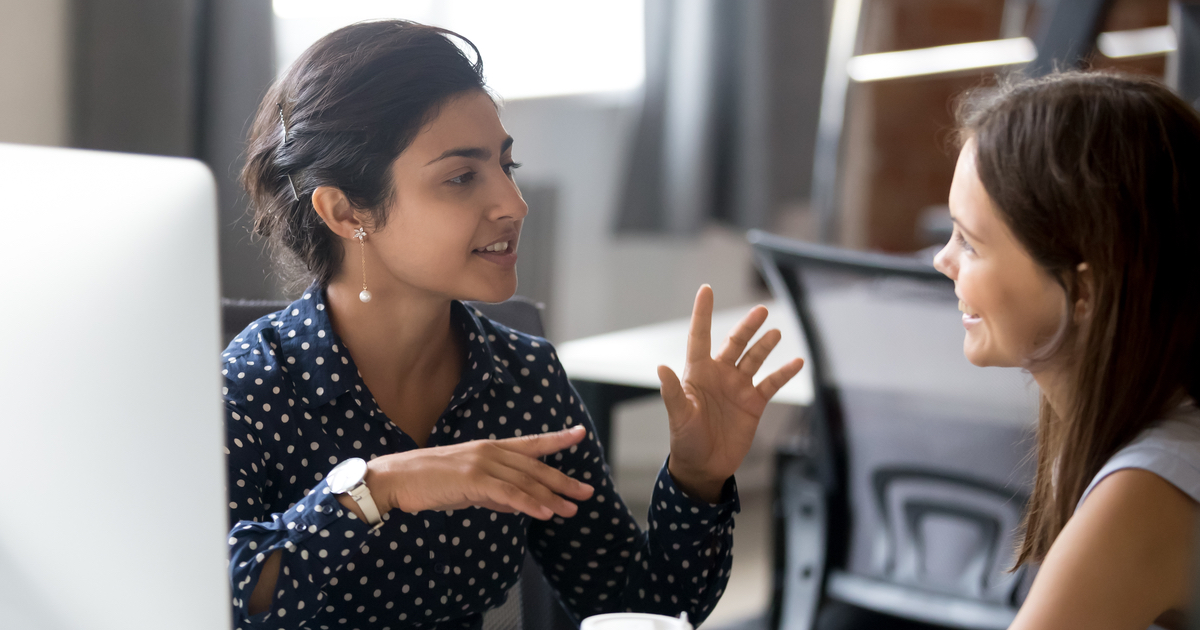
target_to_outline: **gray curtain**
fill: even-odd
[[[646,0],[646,77],[641,115],[635,137],[616,227],[622,232],[692,233],[714,220],[745,228],[769,228],[778,207],[807,200],[829,11],[825,0]]]
[[[224,296],[242,298],[273,298],[279,295],[260,242],[250,242],[245,200],[236,179],[249,121],[274,74],[273,17],[270,0],[74,0],[71,6],[75,46],[72,66],[71,145],[82,148],[198,158],[209,164],[218,184],[222,287]]]

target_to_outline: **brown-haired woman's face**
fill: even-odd
[[[418,134],[392,165],[394,196],[385,227],[370,237],[387,273],[402,284],[450,298],[500,302],[512,296],[516,288],[516,252],[521,226],[528,209],[512,176],[512,141],[500,121],[493,101],[483,92],[468,92],[442,105],[437,115]]]
[[[954,280],[966,331],[964,354],[976,366],[1020,367],[1028,365],[1028,359],[1054,337],[1061,323],[1065,307],[1065,295],[1061,287],[1033,260],[1002,219],[978,176],[975,165],[975,143],[970,139],[960,152],[949,196],[949,204],[954,223],[954,230],[950,241],[935,257],[935,268]]]

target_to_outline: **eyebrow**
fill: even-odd
[[[481,147],[461,147],[448,150],[425,165],[428,166],[445,159],[453,157],[463,157],[483,161],[491,158],[492,153],[489,149]],[[502,154],[508,150],[512,145],[514,140],[511,136],[507,136],[505,140],[501,143],[500,152]]]
[[[981,241],[974,233],[969,230],[955,217],[951,214],[951,219],[953,223],[957,225],[964,233],[973,240],[979,242]]]

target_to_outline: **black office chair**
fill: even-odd
[[[806,448],[781,451],[777,473],[776,567],[772,627],[789,630],[860,628],[1008,628],[1019,605],[1023,574],[1008,572],[1014,558],[1014,538],[1032,482],[1030,454],[1037,399],[1029,376],[1017,370],[978,369],[963,357],[963,329],[952,282],[926,263],[905,257],[863,253],[803,243],[759,232],[749,234],[757,259],[778,302],[795,309],[808,346],[815,398],[807,413],[810,440]]]
[[[518,583],[510,590],[506,603],[484,614],[483,630],[576,630],[578,626],[572,622],[531,554],[527,554]],[[467,305],[490,319],[516,330],[540,337],[545,336],[541,313],[543,305],[520,296],[516,296],[505,302],[494,304],[467,301]],[[223,338],[226,344],[248,325],[260,317],[287,307],[290,302],[266,300],[238,300],[223,298],[222,303]]]

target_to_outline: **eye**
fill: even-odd
[[[506,174],[511,177],[513,171],[521,167],[523,165],[520,163],[514,162],[510,162],[501,166]]]
[[[449,183],[462,186],[469,184],[475,177],[476,173],[473,171],[469,171],[460,175],[447,180]]]
[[[956,229],[954,232],[954,237],[962,248],[969,252],[975,252],[974,248],[968,243],[966,239],[963,235],[961,231]]]

